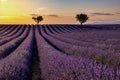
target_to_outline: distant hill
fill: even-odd
[[[120,24],[120,21],[96,21],[98,22],[93,22],[93,24]]]

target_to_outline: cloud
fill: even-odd
[[[54,14],[50,14],[46,16],[53,17],[59,17],[59,15]]]
[[[102,13],[96,12],[94,13],[90,13],[93,15],[103,15],[110,16],[115,14],[109,13]]]
[[[115,13],[118,14],[120,14],[120,12]]]
[[[54,14],[49,14],[47,15],[41,15],[44,16],[51,17],[55,17],[56,18],[61,16]],[[30,14],[30,16],[38,16],[40,14]]]
[[[30,16],[38,16],[38,14],[30,14]]]
[[[41,7],[36,10],[45,10],[47,8],[45,7]]]

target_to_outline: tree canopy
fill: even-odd
[[[38,25],[42,20],[43,22],[43,17],[41,16],[35,16],[37,17],[32,17],[32,18]]]
[[[86,22],[89,18],[87,15],[88,14],[84,14],[80,13],[82,14],[77,14],[76,17],[77,20],[82,24]]]

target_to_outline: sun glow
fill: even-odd
[[[56,23],[54,24],[59,23],[78,23],[74,17],[77,14],[81,12],[85,13],[89,15],[90,19],[89,21],[107,21],[120,20],[120,16],[119,5],[117,10],[117,5],[116,3],[116,8],[114,7],[115,5],[113,7],[115,8],[113,8],[110,6],[112,9],[111,9],[106,6],[106,8],[103,8],[104,7],[100,6],[102,8],[96,8],[96,2],[94,6],[90,5],[92,4],[86,6],[84,10],[84,6],[78,4],[74,4],[73,2],[73,5],[74,6],[68,5],[72,3],[69,3],[61,4],[64,2],[61,2],[59,3],[59,0],[56,0],[57,2],[51,4],[51,2],[49,5],[49,0],[0,0],[0,24],[5,23],[34,23],[34,21],[30,18],[32,17],[31,14],[39,14],[43,16],[44,16],[44,21],[41,23]],[[114,15],[94,15],[91,13],[97,12],[101,12],[101,14],[103,10],[105,13],[108,12],[112,13]],[[72,0],[74,1],[72,2],[76,1],[74,2],[78,1],[78,2],[82,0]],[[66,4],[66,6],[64,9],[65,4]],[[116,10],[118,11],[116,13],[115,9]],[[73,1],[71,0],[70,0],[70,2]],[[72,10],[69,9],[73,8],[72,9]],[[116,1],[118,0],[114,0]],[[81,6],[81,10],[80,8]],[[83,6],[83,10],[82,8]],[[104,0],[103,1],[104,3]],[[54,16],[55,15],[57,16]]]
[[[31,22],[32,21],[31,18],[30,14],[32,11],[33,10],[31,6],[32,6],[29,2],[22,0],[0,0],[0,23],[20,23]],[[29,21],[30,18],[31,21]]]
[[[6,15],[8,19],[8,17],[11,18],[11,17],[19,17],[19,16],[27,15],[27,13],[24,7],[25,4],[19,3],[19,1],[15,1],[13,0],[13,1],[11,0],[11,1],[8,1],[8,0],[0,0],[0,16],[2,18],[4,17],[6,18]],[[26,6],[28,6],[27,4]],[[19,4],[18,3],[19,3]]]
[[[0,0],[2,2],[7,2],[7,0]]]

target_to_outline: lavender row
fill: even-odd
[[[111,66],[115,68],[119,68],[120,66],[119,67],[120,61],[120,57],[119,59],[120,55],[119,53],[115,53],[114,51],[110,50],[106,51],[90,47],[84,47],[68,44],[70,43],[66,43],[57,39],[54,38],[46,34],[42,28],[44,27],[40,27],[42,35],[50,42],[51,42],[51,44],[58,48],[60,50],[64,52],[65,54],[70,55],[79,56],[87,58],[92,59],[98,62],[98,63],[102,63],[102,64]]]
[[[33,53],[34,41],[34,37],[33,28],[31,28],[28,36],[24,41],[25,42],[22,42],[20,46],[13,52],[11,54],[5,58],[1,60],[0,61],[0,80],[31,80],[32,70],[31,71],[32,67],[32,59],[33,59],[32,57]]]
[[[119,80],[120,78],[120,71],[118,68],[116,71],[113,69],[106,66],[101,65],[103,64],[98,64],[94,61],[90,59],[86,59],[81,57],[76,57],[67,55],[59,51],[54,48],[49,44],[48,43],[42,36],[41,32],[39,33],[36,29],[36,36],[38,49],[40,61],[41,74],[43,79],[46,80],[108,80],[106,79],[111,80]]]
[[[70,43],[74,45],[83,46],[85,45],[85,46],[93,46],[93,44],[88,42],[84,42],[84,41],[79,41],[75,39],[72,39],[72,38],[67,38],[63,36],[62,35],[65,35],[65,33],[61,35],[58,34],[56,34],[54,30],[51,30],[53,33],[55,33],[55,34],[53,34],[50,32],[50,30],[48,30],[48,27],[44,27],[45,29],[44,29],[46,31],[47,34],[51,35],[51,36],[65,42]],[[51,29],[49,28],[49,29]],[[86,45],[87,44],[87,45]]]
[[[20,27],[22,28],[18,31],[16,31],[16,33],[8,37],[4,37],[1,39],[0,40],[0,46],[2,46],[2,45],[7,43],[12,40],[18,37],[23,34],[23,33],[26,29],[26,27]]]
[[[0,33],[1,35],[3,31],[4,32],[7,28],[10,28],[7,26],[3,26],[5,27],[1,29]]]
[[[4,29],[5,27],[2,26],[4,25],[0,25],[0,31]]]
[[[115,29],[111,30],[113,29],[109,30],[103,29],[98,29],[92,28],[94,29],[88,29],[90,28],[92,27],[88,26],[89,28],[84,28],[85,26],[80,26],[79,29],[80,27],[82,31],[87,31],[85,32],[90,31],[109,31],[107,32],[112,31],[120,31],[118,30],[113,30]],[[74,25],[69,26],[65,27],[67,26],[58,26],[61,27],[63,27],[67,29],[68,31],[70,27],[71,29],[70,30],[74,30],[73,27],[77,28],[75,29],[79,28]],[[99,37],[93,33],[92,35],[94,36],[90,36],[93,37],[97,37],[95,38]],[[79,35],[78,33],[78,36],[72,36],[78,38]],[[107,36],[103,35],[102,37],[105,36],[104,38],[108,37]],[[72,37],[70,35],[67,36]],[[107,35],[109,35],[109,34],[108,32]],[[83,27],[84,29],[81,28]],[[93,25],[93,27],[94,27],[94,26]],[[109,27],[109,26],[108,25],[108,27]],[[54,26],[54,28],[55,28],[55,27]],[[72,32],[73,32],[74,31],[72,31]],[[73,33],[73,35],[74,35],[74,34]],[[81,37],[81,34],[80,35]],[[94,34],[95,35],[93,35],[93,34]],[[110,34],[111,35],[113,34]],[[89,37],[89,36],[88,35],[88,37]],[[112,36],[112,37],[113,37],[114,36]],[[118,37],[118,36],[117,35],[117,37]],[[57,28],[58,28],[58,27],[57,27]]]
[[[69,39],[65,41],[72,43],[73,42],[75,44],[79,44],[77,45],[81,44],[85,44],[87,46],[94,46],[100,48],[104,50],[109,49],[114,49],[116,51],[120,51],[120,45],[119,47],[120,41],[120,39],[119,34],[120,34],[119,30],[103,30],[105,29],[101,30],[95,30],[97,29],[93,30],[77,30],[79,31],[74,30],[70,33],[65,33],[61,34],[57,33],[57,37],[60,36],[61,36],[66,39]],[[57,27],[54,26],[48,29],[51,31],[53,31],[51,32],[56,34],[56,32],[54,32],[58,29],[50,30],[50,29],[55,28]],[[79,38],[81,39],[76,40],[78,39],[74,39],[74,37]],[[68,27],[74,29],[70,26],[68,26]],[[73,25],[71,25],[74,27],[77,27]],[[49,27],[48,25],[47,27]],[[107,35],[104,35],[105,34]],[[68,36],[70,37],[67,37]]]
[[[9,31],[9,30],[11,27],[11,25],[10,25],[6,26],[6,28],[4,30],[0,31],[0,35],[3,34],[5,34],[3,33]]]
[[[9,42],[5,44],[0,46],[0,59],[5,57],[11,53],[9,52],[11,52],[17,48],[17,46],[19,46],[24,40],[27,36],[29,32],[30,28],[31,27],[27,27],[27,28],[24,32],[23,34]]]
[[[58,34],[59,33],[60,34],[64,34],[66,32],[63,28],[65,27],[61,28],[63,26],[55,25],[53,26],[46,26],[51,28],[49,29],[51,29],[56,32],[53,33]],[[70,26],[68,26],[67,30],[72,31],[81,31],[81,29],[75,26],[74,27]],[[69,28],[70,28],[70,29],[69,30]]]
[[[91,30],[87,31],[89,30],[84,30],[84,32],[78,32],[74,31],[70,33],[66,33],[65,35],[61,34],[61,36],[72,38],[78,40],[87,41],[91,42],[96,43],[109,43],[109,39],[115,39],[119,40],[120,39],[119,34],[120,34],[119,30]],[[78,34],[77,35],[77,36],[74,35]],[[94,39],[94,42],[93,41]]]
[[[76,40],[80,41],[85,42],[91,43],[97,46],[98,47],[105,49],[111,48],[111,47],[117,51],[117,50],[120,51],[120,35],[119,37],[120,31],[118,30],[106,30],[102,29],[104,30],[88,30],[90,31],[86,30],[83,32],[79,32],[73,31],[72,33],[68,33],[63,35],[63,33],[61,36],[65,37],[69,36],[69,39],[72,39],[70,38],[75,39],[74,37],[76,37]]]
[[[120,34],[119,30],[105,30],[103,29],[103,30],[96,30],[96,29],[95,30],[92,30],[90,29],[90,30],[84,30],[84,32],[81,32],[81,31],[83,31],[82,29],[80,32],[77,32],[77,31],[73,31],[71,33],[67,33],[63,35],[63,34],[61,34],[62,36],[66,37],[69,36],[69,37],[74,39],[74,37],[76,37],[76,39],[81,40],[83,39],[85,41],[86,39],[88,41],[90,40],[92,42],[94,40],[94,41],[97,40],[98,42],[108,42],[109,43],[108,41],[108,38],[115,38],[115,39],[120,39],[119,34]],[[71,28],[71,26],[68,27]],[[77,34],[77,36],[75,36]],[[106,35],[104,35],[105,33]],[[68,35],[66,36],[66,35]],[[83,26],[84,27],[84,26]],[[91,40],[90,39],[91,39]],[[106,41],[105,41],[106,40]]]
[[[53,29],[62,34],[62,33],[59,31],[65,32],[63,34],[66,33],[72,33],[74,31],[83,31],[81,28],[75,25],[74,26],[70,25],[55,25],[50,27],[52,28],[50,29]],[[48,25],[48,27],[49,27],[49,26]]]
[[[20,30],[24,27],[17,26],[19,27],[15,27],[17,28],[10,33],[4,36],[0,37],[0,40],[4,40],[3,39],[12,37],[20,32]]]
[[[44,25],[47,26],[52,33],[54,33],[58,28],[59,30],[57,31],[61,30],[59,28],[65,27],[66,29],[71,28],[72,32],[71,30],[71,33],[65,33],[61,34],[61,32],[59,35],[64,37],[68,37],[65,35],[69,35],[67,36],[71,35],[70,36],[69,40],[70,39],[69,41],[71,41],[71,38],[76,41],[78,42],[81,41],[83,43],[87,44],[87,43],[91,45],[93,44],[93,46],[95,46],[99,48],[102,48],[103,50],[111,48],[114,48],[115,50],[119,50],[119,46],[120,48],[119,43],[120,45],[119,41],[120,43],[119,39],[120,41],[119,32],[120,34],[119,30],[103,30],[105,29],[101,30],[98,30],[93,28],[93,30],[90,29],[89,31],[89,28],[85,30],[83,29],[82,31],[82,28],[82,27],[86,27],[85,26],[80,27],[81,29],[81,30],[76,31],[76,29],[80,29],[78,27],[80,26],[72,25],[68,25],[68,28],[67,25],[63,26],[60,25],[55,31],[55,29],[53,30],[50,29],[55,28],[57,27],[54,25]],[[73,39],[75,38],[73,37],[80,38],[79,40]],[[102,35],[105,35],[103,34],[108,34],[103,37]],[[87,37],[91,36],[90,37],[90,38]],[[73,28],[74,27],[76,28]]]
[[[0,38],[1,39],[2,39],[13,36],[14,35],[18,32],[19,32],[19,31],[21,28],[21,26],[16,26],[18,27],[14,26],[17,27],[11,32],[6,35],[5,35],[1,37]]]
[[[9,34],[16,29],[16,26],[11,26],[13,27],[9,27],[11,28],[5,32],[1,35],[0,36],[1,37],[5,36]]]
[[[48,27],[45,26],[44,28],[46,29],[44,29],[46,32],[47,33],[53,37],[65,42],[63,41],[74,45],[77,45],[77,46],[83,46],[83,47],[94,47],[98,49],[107,50],[109,49],[109,50],[119,51],[114,49],[116,49],[116,47],[118,47],[118,46],[116,46],[115,41],[114,41],[114,44],[111,43],[110,44],[99,44],[97,43],[96,44],[91,42],[85,42],[86,41],[76,40],[71,38],[67,38],[60,35],[54,34],[52,32],[55,32],[55,30],[52,30],[50,31],[48,28]],[[117,44],[120,44],[116,41]],[[53,31],[51,32],[51,31]],[[94,40],[93,41],[94,42]],[[65,34],[64,34],[65,35]],[[119,50],[120,51],[120,50]]]

